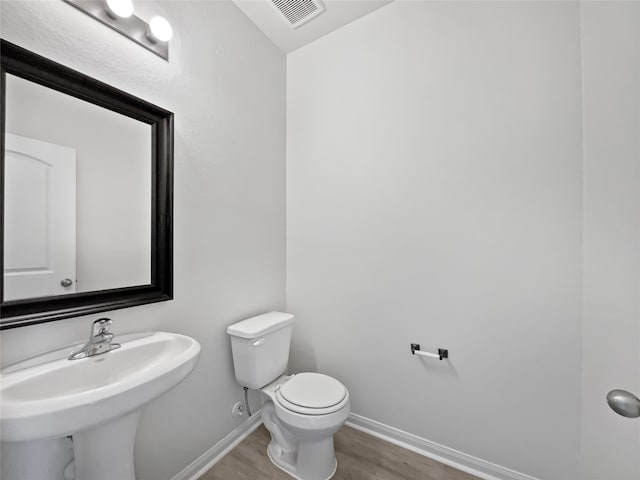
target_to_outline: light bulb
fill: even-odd
[[[106,11],[112,19],[122,18],[126,18],[130,17],[133,13],[134,9],[133,5],[132,0],[106,0]]]
[[[149,25],[149,31],[147,37],[152,41],[161,41],[165,42],[169,41],[172,37],[173,33],[172,28],[169,22],[164,18],[159,16],[155,16],[150,20]]]

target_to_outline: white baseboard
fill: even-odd
[[[485,480],[538,480],[536,478],[469,455],[359,415],[351,413],[347,421],[346,425],[409,450]],[[196,480],[201,476],[262,424],[260,412],[258,411],[210,449],[172,478],[172,480]]]
[[[409,450],[485,480],[539,480],[534,477],[494,464],[425,439],[409,433],[356,414],[351,413],[347,421],[346,425]]]
[[[211,468],[215,464],[219,461],[236,446],[262,424],[261,413],[260,409],[249,418],[198,458],[173,477],[172,480],[196,480]]]

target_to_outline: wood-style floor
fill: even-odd
[[[344,426],[334,437],[335,448],[338,465],[334,480],[479,480],[473,476],[374,437],[349,427]],[[271,436],[262,425],[249,436],[219,462],[200,478],[200,480],[291,480],[291,477],[273,465],[267,457],[266,448]]]

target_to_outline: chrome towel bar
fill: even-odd
[[[412,355],[417,355],[425,357],[433,358],[437,358],[441,360],[449,358],[448,349],[438,348],[438,353],[434,353],[424,352],[420,350],[420,344],[411,343],[411,351]]]

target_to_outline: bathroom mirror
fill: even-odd
[[[173,114],[165,110],[101,82],[2,40],[1,93],[2,97],[1,128],[2,232],[0,329],[9,328],[172,299],[172,196],[173,174]]]

